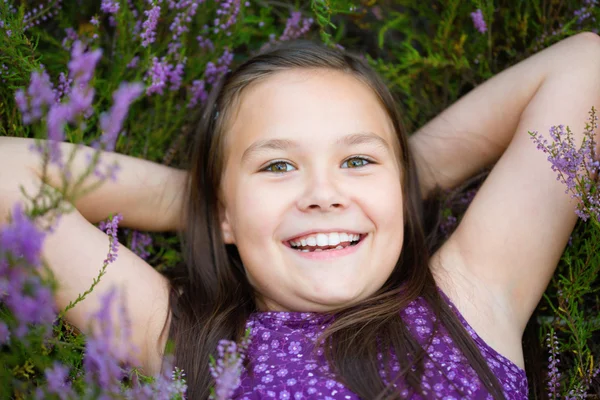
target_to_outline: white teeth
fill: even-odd
[[[328,235],[323,233],[319,233],[316,237],[317,245],[320,246],[327,246],[328,244]]]
[[[328,235],[328,245],[331,246],[337,246],[340,242],[340,238],[338,233],[337,232],[333,232]]]
[[[315,252],[322,252],[323,250],[319,248],[318,248],[313,251]]]
[[[344,247],[340,245],[335,248],[336,250],[340,250],[344,248]]]
[[[303,249],[299,251],[303,252],[309,252],[309,250],[307,249]]]
[[[298,240],[290,240],[289,244],[294,247],[305,247],[309,246],[313,247],[318,246],[322,247],[331,246],[336,246],[342,243],[356,242],[356,241],[360,240],[360,234],[354,234],[343,232],[333,232],[329,233],[320,233],[313,235],[308,236]]]

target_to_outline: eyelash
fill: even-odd
[[[280,174],[288,172],[292,172],[290,171],[268,171],[268,169],[274,165],[281,164],[287,164],[291,165],[292,164],[288,162],[283,160],[274,160],[274,161],[270,163],[261,170],[263,172],[270,172],[276,174]],[[367,165],[374,163],[371,159],[361,156],[354,156],[345,160],[344,163],[346,163],[351,160],[357,159],[362,160],[367,162],[368,163],[354,168],[361,168],[366,166]]]

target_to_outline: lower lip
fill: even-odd
[[[361,247],[368,235],[367,233],[355,246],[348,246],[342,249],[336,250],[332,250],[316,252],[315,251],[309,252],[305,252],[299,251],[287,246],[285,247],[287,248],[299,256],[307,259],[314,260],[325,260],[334,259],[348,255],[349,255],[357,251],[359,247]]]

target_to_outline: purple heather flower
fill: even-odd
[[[39,25],[40,21],[45,21],[49,19],[53,18],[57,16],[61,8],[61,4],[62,0],[58,0],[54,1],[49,1],[47,5],[40,4],[37,8],[35,7],[24,14],[23,19],[24,30],[29,29],[35,25]],[[12,13],[16,13],[15,9]]]
[[[68,66],[70,73],[70,78],[74,79],[75,86],[83,85],[87,85],[92,78],[96,66],[102,55],[102,50],[100,49],[89,51],[84,51],[85,45],[80,41],[75,41],[71,53],[71,60],[69,61]]]
[[[203,36],[197,36],[197,40],[200,48],[205,50],[214,51],[214,45],[212,41],[208,38],[204,38]]]
[[[168,54],[174,54],[182,47],[181,37],[184,33],[189,31],[188,25],[190,24],[198,9],[198,5],[204,2],[204,0],[182,0],[177,2],[169,1],[169,8],[172,9],[174,8],[179,10],[169,28],[172,34],[172,39],[168,46]]]
[[[185,64],[187,60],[185,58],[183,61],[178,63],[169,73],[169,80],[171,83],[170,90],[173,91],[178,90],[181,86],[183,78],[183,71]]]
[[[99,26],[100,23],[97,17],[98,16],[94,16],[90,19],[90,23],[95,26]]]
[[[17,203],[13,208],[11,216],[12,217],[11,224],[0,226],[0,260],[3,254],[9,253],[14,256],[23,257],[26,263],[31,266],[38,267],[41,261],[40,256],[43,242],[45,238],[45,234],[39,231],[35,224],[29,219],[23,210],[21,204]]]
[[[147,259],[150,254],[146,249],[152,244],[152,237],[148,234],[140,232],[136,230],[131,231],[127,229],[123,232],[126,234],[132,233],[130,249],[142,259]]]
[[[139,61],[139,56],[134,56],[131,60],[127,65],[126,68],[127,68],[131,69],[136,67]]]
[[[54,93],[50,79],[46,72],[42,71],[41,73],[37,72],[33,72],[31,76],[31,81],[27,93],[31,103],[31,109],[32,117],[36,120],[42,117],[42,107],[47,106],[52,104],[54,100]]]
[[[205,79],[206,83],[213,85],[223,76],[226,74],[229,69],[229,67],[233,60],[233,54],[226,48],[223,54],[218,60],[216,65],[212,62],[208,62],[205,68]]]
[[[41,252],[45,236],[29,218],[22,209],[21,204],[17,203],[14,207],[11,215],[12,219],[10,223],[0,227],[0,302],[3,302],[16,318],[18,325],[14,331],[15,337],[22,338],[28,331],[28,324],[41,324],[48,325],[52,323],[55,317],[54,302],[50,288],[43,286],[37,272],[41,264]],[[0,332],[0,336],[6,338],[5,332]]]
[[[192,87],[190,90],[190,100],[188,104],[188,108],[194,108],[199,102],[202,106],[205,103],[208,97],[208,94],[205,88],[205,80],[194,80],[192,83]]]
[[[29,331],[28,325],[33,324],[44,325],[48,328],[53,322],[56,315],[52,293],[49,287],[43,285],[39,277],[26,267],[21,264],[17,264],[9,268],[6,279],[8,283],[7,288],[3,296],[3,301],[7,307],[15,317],[17,321],[17,326],[12,332],[19,339],[23,338]]]
[[[249,343],[249,331],[238,347],[236,342],[228,340],[221,340],[217,347],[218,355],[218,359],[210,362],[210,372],[215,382],[214,391],[214,396],[211,395],[210,399],[219,400],[223,400],[230,399],[235,390],[238,388],[241,382],[241,376],[243,368],[243,362],[245,358],[245,351]]]
[[[46,119],[48,144],[50,151],[50,162],[55,163],[61,163],[62,155],[60,150],[59,143],[63,141],[65,136],[64,129],[67,122],[70,118],[72,114],[67,104],[55,104],[49,111]]]
[[[213,33],[217,33],[221,31],[226,31],[237,22],[237,18],[239,14],[240,10],[240,0],[224,0],[220,2],[219,7],[216,11],[217,17],[213,22]],[[231,32],[226,32],[229,36]]]
[[[74,43],[75,41],[79,40],[79,37],[76,31],[72,28],[66,28],[65,31],[66,35],[61,44],[64,49],[68,49],[70,43]]]
[[[125,314],[124,309],[117,304],[117,314],[115,319],[111,312],[114,308],[113,304],[117,301],[122,305],[125,299],[123,295],[117,297],[118,294],[114,286],[100,296],[100,306],[97,312],[90,319],[94,324],[91,334],[87,336],[86,348],[83,363],[86,383],[91,386],[95,384],[103,389],[103,395],[120,394],[120,382],[127,374],[127,370],[121,367],[121,363],[128,365],[137,365],[137,361],[130,347],[129,326],[130,322]]]
[[[142,26],[144,30],[141,35],[142,40],[142,46],[146,47],[155,41],[157,23],[160,16],[161,7],[155,3],[150,10],[146,10],[144,13],[147,17]]]
[[[22,90],[18,90],[15,95],[15,100],[19,109],[22,114],[23,123],[27,125],[35,122],[42,118],[44,112],[44,108],[54,103],[55,97],[52,85],[49,77],[45,71],[38,72],[34,71],[31,75],[30,83],[26,93]]]
[[[68,111],[68,122],[74,122],[78,116],[82,115],[87,118],[91,115],[93,99],[96,91],[84,84],[78,84],[76,80],[75,83],[70,90],[69,99],[68,103],[65,105]]]
[[[102,0],[101,5],[101,10],[106,13],[109,14],[116,14],[119,10],[119,5],[118,1],[110,0]]]
[[[55,361],[52,367],[46,369],[44,373],[47,382],[46,386],[48,393],[58,395],[61,400],[72,398],[76,395],[71,387],[70,382],[66,382],[69,376],[69,369],[65,366],[56,361]]]
[[[105,151],[113,151],[119,134],[128,111],[131,104],[143,91],[143,85],[140,83],[121,83],[120,87],[113,93],[113,105],[108,113],[100,116],[100,126],[103,133],[99,141],[105,145]]]
[[[71,89],[71,85],[73,80],[67,77],[66,73],[61,72],[59,75],[58,84],[54,91],[55,95],[55,101],[60,102],[64,96],[68,95]]]
[[[487,30],[486,22],[485,22],[483,14],[481,9],[478,9],[470,14],[474,25],[477,30],[482,33],[485,33]]]
[[[152,61],[152,67],[148,70],[147,75],[151,82],[146,90],[146,94],[149,95],[156,93],[163,94],[163,91],[167,84],[171,67],[164,58],[160,60],[155,56]]]
[[[288,19],[284,31],[278,40],[282,41],[286,41],[296,39],[301,37],[309,31],[311,26],[313,22],[313,18],[306,18],[302,19],[302,14],[298,11],[294,11]]]
[[[558,347],[559,343],[557,339],[556,334],[552,331],[552,335],[548,332],[546,341],[550,352],[550,356],[548,359],[549,363],[548,368],[548,393],[551,398],[555,398],[559,395],[558,390],[560,386],[559,380],[561,375],[559,371],[557,366],[560,361],[558,358]]]
[[[583,7],[575,11],[574,14],[578,18],[577,23],[580,25],[588,19],[591,18],[595,22],[595,18],[592,13],[593,9],[598,6],[598,0],[585,0]]]
[[[552,170],[557,173],[557,180],[561,181],[566,187],[565,193],[571,193],[571,198],[579,199],[576,213],[584,222],[592,215],[600,222],[600,184],[592,178],[600,172],[600,160],[597,159],[595,133],[597,129],[596,109],[592,108],[589,121],[586,125],[583,142],[580,148],[576,149],[572,133],[567,126],[566,130],[563,125],[550,127],[550,135],[553,140],[553,144],[548,144],[548,140],[536,132],[530,133],[532,139],[536,144],[538,149],[547,154]]]
[[[110,219],[106,222],[102,221],[99,224],[99,229],[100,229],[110,236],[111,244],[109,253],[104,261],[105,264],[111,263],[116,260],[119,246],[117,235],[118,229],[118,224],[124,219],[120,213]]]

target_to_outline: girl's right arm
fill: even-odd
[[[151,185],[158,184],[160,177],[152,176],[142,176],[140,165],[147,165],[151,171],[156,164],[114,154],[121,165],[120,180],[96,191],[81,199],[77,205],[85,210],[87,215],[77,209],[61,217],[54,232],[47,235],[42,248],[42,256],[54,274],[59,284],[55,299],[58,310],[62,310],[81,293],[88,289],[101,268],[109,248],[109,237],[88,220],[105,218],[110,212],[122,212],[125,220],[129,219],[129,226],[148,229],[153,227],[152,223],[144,224],[147,215],[133,208],[133,203],[124,196],[130,195],[139,202],[139,208],[144,209],[143,195],[134,193],[134,189],[145,191],[145,185],[135,181],[135,177],[144,180],[158,193],[160,188]],[[167,335],[159,336],[168,315],[168,282],[160,273],[124,246],[120,246],[116,261],[108,265],[106,273],[92,292],[65,315],[65,319],[85,333],[89,333],[94,324],[89,315],[99,309],[99,297],[114,285],[124,291],[127,311],[131,322],[131,338],[128,342],[139,349],[138,359],[148,375],[158,372]],[[27,140],[0,137],[0,224],[5,223],[10,211],[15,203],[24,199],[18,187],[22,186],[28,194],[35,194],[42,183],[36,168],[40,156],[29,153]],[[166,177],[165,169],[156,167],[154,171]],[[156,200],[148,199],[148,204]],[[53,182],[49,181],[50,188]]]
[[[187,171],[169,167],[142,159],[111,152],[102,152],[101,161],[104,166],[117,162],[120,166],[116,182],[106,179],[100,187],[79,199],[75,205],[80,213],[90,222],[95,223],[105,219],[112,213],[120,212],[123,216],[122,226],[145,231],[173,231],[185,228],[181,225],[181,214]],[[41,179],[42,173],[41,155],[28,149],[34,143],[33,139],[0,136],[0,165],[11,169],[23,167]],[[95,151],[86,145],[77,151],[71,166],[71,171],[74,177],[81,175],[86,169],[88,165],[86,154],[90,155]],[[61,184],[60,169],[54,164],[49,164],[47,171],[47,183],[54,188],[59,188]],[[64,160],[77,145],[68,142],[59,143]],[[92,174],[85,181],[87,187],[98,182],[98,178]]]

